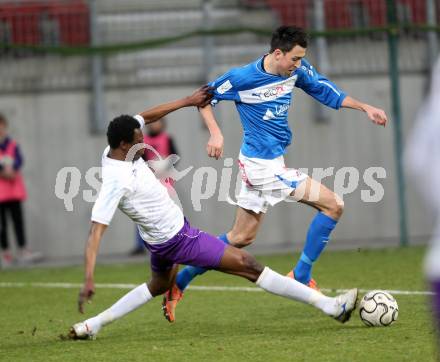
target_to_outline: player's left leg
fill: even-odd
[[[299,261],[294,269],[291,273],[294,278],[304,284],[312,286],[310,283],[312,282],[311,273],[313,264],[317,260],[327,244],[331,233],[342,214],[344,205],[340,197],[320,183],[309,177],[299,185],[290,195],[299,202],[313,207],[319,211],[312,221],[307,233],[305,245]]]
[[[317,291],[291,278],[282,275],[272,270],[268,267],[264,267],[250,254],[243,250],[228,246],[225,250],[222,258],[219,264],[215,269],[227,273],[243,277],[251,281],[261,288],[268,292],[290,299],[314,306],[326,314],[343,323],[349,320],[352,312],[355,309],[357,300],[357,289],[353,289],[344,294],[338,296],[334,298],[328,297]]]
[[[163,271],[152,271],[152,277],[149,283],[143,283],[126,294],[109,308],[96,316],[74,325],[69,332],[69,337],[75,339],[94,339],[101,328],[106,325],[124,316],[140,307],[155,297],[162,294],[167,291],[174,282],[178,266],[176,266]]]
[[[179,235],[179,253],[171,252],[174,263],[182,263],[199,266],[208,269],[213,269],[243,277],[255,283],[260,287],[269,292],[312,305],[342,322],[346,321],[355,307],[357,296],[357,290],[353,290],[336,298],[329,298],[293,279],[281,275],[259,264],[254,257],[245,251],[225,244],[217,238],[200,230],[191,228],[188,223],[184,232]],[[173,314],[175,308],[169,307]],[[167,318],[170,322],[172,318]]]

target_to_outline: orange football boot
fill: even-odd
[[[164,295],[163,299],[162,306],[163,313],[166,319],[172,324],[175,320],[175,311],[177,304],[183,297],[183,292],[178,288],[176,284],[174,284]]]

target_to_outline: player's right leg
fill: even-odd
[[[313,265],[317,260],[327,245],[331,234],[342,214],[344,205],[342,199],[333,192],[318,182],[309,177],[304,181],[291,193],[291,197],[297,201],[315,208],[318,212],[313,219],[308,230],[304,247],[300,259],[294,268],[288,275],[294,278],[302,283],[316,288],[316,284],[311,276]]]
[[[244,247],[250,244],[254,241],[259,228],[262,222],[264,213],[257,213],[253,211],[238,207],[236,212],[236,216],[233,227],[228,233],[220,235],[218,238],[226,244],[229,244],[239,248]],[[176,288],[168,294],[174,304],[176,300],[180,300],[183,292],[186,288],[196,276],[204,274],[207,270],[201,267],[187,266],[178,273],[176,280],[177,290]]]
[[[96,316],[75,324],[71,328],[69,332],[70,339],[94,339],[102,327],[122,317],[135,310],[157,296],[162,294],[167,291],[174,282],[177,266],[163,271],[152,271],[152,278],[148,284],[144,283],[129,292],[125,295],[109,308]]]
[[[277,295],[311,305],[319,309],[326,314],[343,323],[349,320],[352,312],[356,307],[358,293],[357,289],[350,290],[346,293],[333,298],[328,297],[317,291],[291,278],[282,275],[258,263],[252,255],[243,250],[232,247],[227,247],[221,260],[216,269],[223,272],[244,277],[266,291]]]

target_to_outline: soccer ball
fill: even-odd
[[[368,326],[389,326],[398,319],[398,304],[391,294],[380,290],[374,290],[367,293],[360,301],[359,310],[361,320]]]

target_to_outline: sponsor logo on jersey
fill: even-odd
[[[297,79],[297,74],[287,79],[274,83],[269,84],[256,88],[247,90],[239,91],[238,93],[240,98],[243,103],[254,104],[262,103],[275,100],[281,97],[289,95],[292,91],[294,87],[295,83]]]
[[[285,114],[288,110],[290,106],[290,103],[286,103],[279,106],[277,104],[275,107],[275,113],[277,116],[281,116]]]
[[[275,87],[263,90],[258,92],[252,93],[252,95],[261,98],[259,99],[264,99],[278,96],[278,95],[282,94],[286,91],[286,87],[284,85],[280,85]]]
[[[267,109],[265,115],[263,116],[263,120],[267,121],[272,119],[276,117],[275,116],[271,110],[269,109]]]
[[[230,81],[228,80],[223,83],[217,88],[217,92],[220,94],[224,94],[225,93],[231,89],[233,88],[233,87]]]
[[[284,116],[285,114],[288,110],[290,106],[290,103],[285,103],[287,104],[277,105],[276,104],[275,109],[274,113],[271,109],[267,108],[265,115],[263,116],[263,120],[267,121],[277,117],[280,116]]]

